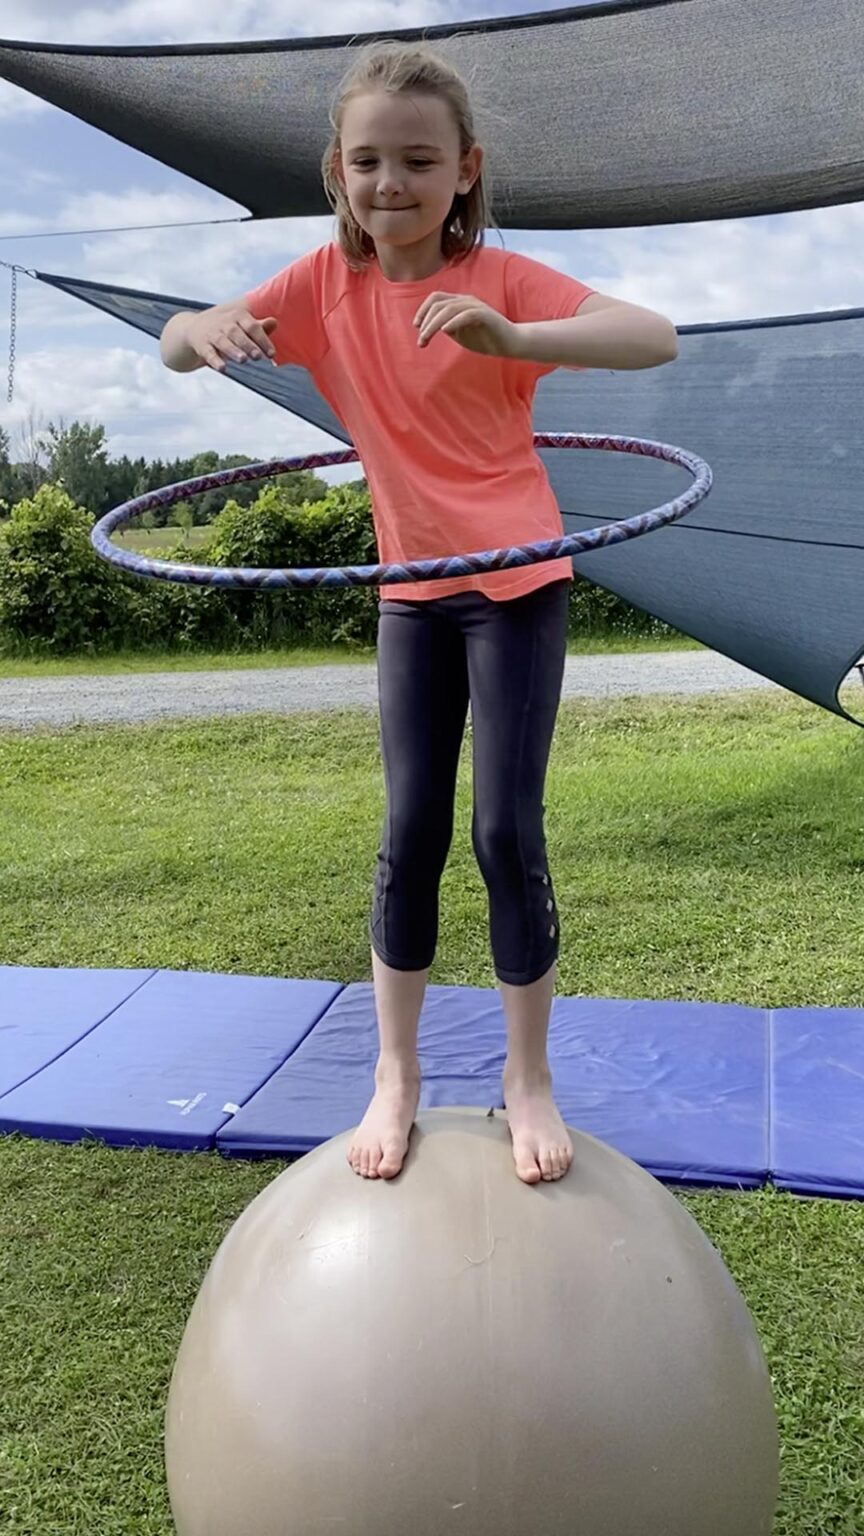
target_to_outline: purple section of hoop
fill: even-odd
[[[291,587],[382,585],[467,576],[569,557],[637,537],[683,518],[709,494],[713,477],[706,461],[684,449],[646,439],[582,434],[534,434],[534,445],[539,448],[584,449],[627,453],[660,459],[683,467],[693,475],[693,484],[680,496],[659,507],[633,517],[555,539],[463,555],[424,559],[402,564],[282,569],[182,565],[148,558],[112,544],[110,535],[147,510],[162,509],[214,488],[311,469],[359,461],[356,449],[270,461],[225,469],[147,493],[112,510],[91,531],[91,542],[97,553],[111,564],[140,577],[219,588],[270,590]]]

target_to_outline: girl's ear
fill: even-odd
[[[461,194],[466,194],[470,191],[480,174],[484,158],[483,148],[479,145],[475,144],[460,161],[460,176],[457,186],[457,191]]]

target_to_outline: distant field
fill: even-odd
[[[113,541],[123,547],[145,555],[158,552],[175,546],[181,538],[184,530],[174,526],[150,529],[138,527],[131,528],[112,535]],[[187,529],[184,540],[190,548],[199,548],[206,543],[212,531],[208,525]]]

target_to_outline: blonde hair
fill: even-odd
[[[330,109],[330,121],[334,132],[323,155],[321,169],[325,193],[337,218],[337,240],[350,267],[358,271],[375,257],[375,244],[354,218],[344,187],[336,172],[336,162],[341,149],[341,132],[347,103],[358,96],[380,91],[390,94],[413,93],[438,97],[448,103],[460,135],[460,160],[476,143],[473,112],[466,84],[456,69],[427,44],[374,43],[362,50],[342,79]],[[442,229],[442,255],[448,260],[463,261],[477,245],[483,243],[486,228],[494,223],[482,168],[468,194],[457,193]]]

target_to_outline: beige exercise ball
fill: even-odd
[[[345,1163],[350,1134],[330,1141],[283,1172],[254,1200],[222,1241],[191,1313],[172,1377],[166,1423],[166,1462],[171,1503],[179,1536],[573,1536],[768,1536],[778,1485],[778,1438],[770,1381],[753,1321],[717,1251],[673,1194],[633,1162],[589,1135],[574,1132],[575,1166],[561,1183],[527,1187],[515,1177],[506,1121],[480,1112],[439,1110],[420,1115],[403,1175],[391,1182],[360,1180]]]

